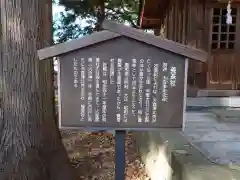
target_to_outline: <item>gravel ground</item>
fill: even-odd
[[[89,133],[85,132],[81,132],[63,131],[62,133],[63,141],[68,153],[70,159],[73,165],[77,172],[79,179],[86,180],[115,180],[114,167],[114,138],[111,133],[103,132],[102,133],[94,132]],[[150,178],[145,174],[144,170],[144,166],[140,160],[136,148],[135,143],[132,139],[131,133],[128,133],[125,141],[126,151],[126,161],[125,180],[150,180]]]

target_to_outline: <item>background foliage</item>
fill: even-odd
[[[137,27],[137,23],[139,8],[139,0],[77,0],[62,0],[56,1],[52,2],[56,5],[60,5],[64,7],[65,10],[59,14],[58,18],[54,22],[53,28],[54,30],[55,43],[59,43],[80,37],[80,36],[90,34],[99,29],[97,28],[101,23],[102,19],[108,19],[116,21],[122,23],[128,24],[134,27]]]

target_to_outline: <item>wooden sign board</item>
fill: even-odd
[[[181,45],[168,40],[158,38],[135,29],[113,23],[108,21],[104,23],[106,31],[98,32],[86,37],[80,39],[50,47],[39,51],[40,60],[55,56],[59,56],[59,100],[60,104],[59,109],[59,120],[60,128],[95,128],[104,129],[108,128],[113,129],[146,129],[169,128],[181,128],[183,124],[186,94],[188,58],[194,58],[198,60],[205,60],[206,56],[204,52]]]

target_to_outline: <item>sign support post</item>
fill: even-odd
[[[125,143],[126,131],[124,130],[116,130],[115,135],[115,180],[124,180],[125,178]]]

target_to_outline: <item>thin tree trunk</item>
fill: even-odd
[[[97,11],[98,11],[96,16],[97,16],[96,32],[97,31],[101,31],[102,29],[102,24],[105,18],[105,0],[98,0],[97,3]]]
[[[51,0],[1,0],[1,34],[0,38],[1,43],[0,72],[0,180],[71,180],[75,178],[64,147],[60,139],[60,135],[55,122],[55,117],[53,99],[53,68],[52,61],[46,61],[39,63],[36,51],[45,46],[52,43]]]

